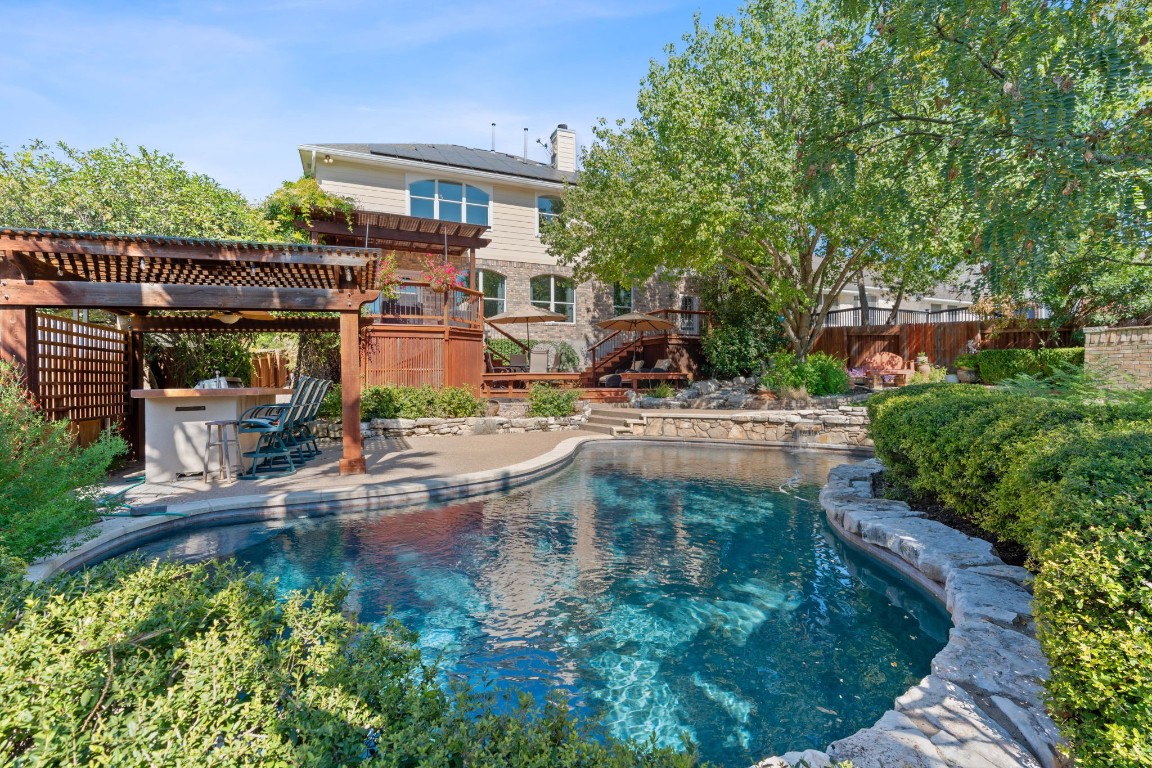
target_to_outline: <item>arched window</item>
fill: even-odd
[[[575,319],[575,284],[573,280],[566,277],[554,275],[539,275],[531,278],[531,303],[535,306],[565,315],[566,322],[573,323]]]
[[[559,197],[553,196],[544,196],[542,195],[537,197],[537,208],[538,212],[537,229],[537,235],[539,235],[543,224],[547,221],[554,220],[560,211],[561,201]]]
[[[425,218],[487,226],[489,222],[489,209],[490,197],[488,193],[477,187],[456,182],[441,180],[419,180],[409,184],[410,215]]]
[[[483,293],[483,316],[487,318],[503,312],[506,307],[506,276],[490,270],[480,269],[477,273],[477,289]]]
[[[619,283],[613,284],[613,314],[616,316],[632,312],[634,307],[634,296],[633,289],[627,287]]]

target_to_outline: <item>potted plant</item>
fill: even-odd
[[[916,372],[925,376],[929,376],[932,371],[932,367],[925,352],[920,352],[916,358]]]
[[[432,255],[428,254],[424,263],[424,269],[421,275],[421,279],[429,284],[430,289],[439,293],[445,293],[456,286],[459,278],[459,273],[455,266],[446,262],[437,262]]]
[[[956,370],[957,379],[962,383],[974,383],[978,380],[976,358],[972,353],[958,356],[953,363]]]

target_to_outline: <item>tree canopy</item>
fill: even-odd
[[[936,157],[967,203],[968,247],[984,266],[980,288],[986,292],[1043,300],[1071,319],[1096,307],[1107,313],[1141,311],[1110,287],[1147,283],[1141,273],[1152,269],[1152,224],[1147,213],[1152,191],[1152,20],[1146,3],[1129,0],[1058,0],[1052,3],[1015,0],[840,0],[838,10],[869,25],[867,77],[849,100],[859,110],[860,120],[830,151],[866,146],[875,128],[883,126],[901,150]],[[1102,289],[1098,294],[1090,286],[1071,296],[1061,289],[1088,278]]]
[[[637,119],[612,126],[601,120],[595,143],[585,154],[579,185],[567,190],[558,220],[545,227],[543,238],[552,252],[584,275],[633,284],[660,272],[720,273],[761,296],[784,320],[786,334],[798,353],[805,355],[841,293],[862,271],[883,285],[915,295],[951,275],[961,258],[959,189],[949,185],[943,157],[926,157],[886,140],[884,125],[860,130],[860,114],[851,96],[867,87],[864,79],[874,66],[868,25],[833,13],[831,5],[817,0],[800,8],[789,0],[767,0],[749,5],[737,19],[720,18],[710,29],[698,22],[680,50],[670,47],[666,63],[654,62],[639,94]],[[855,129],[859,146],[833,141]]]
[[[104,147],[83,151],[61,142],[52,147],[39,140],[10,153],[0,148],[0,225],[35,228],[194,237],[263,240],[281,240],[293,234],[273,224],[241,194],[224,188],[209,176],[190,172],[172,155],[140,148],[135,152],[119,141]]]

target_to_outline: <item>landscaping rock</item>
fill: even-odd
[[[1038,758],[1042,768],[1070,768],[1072,762],[1064,756],[1067,752],[1062,748],[1065,743],[1059,734],[1055,724],[1048,715],[1037,708],[1026,710],[1011,700],[1000,696],[991,696],[990,703],[1004,720],[1020,735],[1021,739]]]
[[[1022,768],[1039,768],[1039,763],[1009,733],[983,711],[968,693],[956,685],[937,677],[929,676],[896,700],[894,708],[907,716],[921,732],[927,735],[949,765],[967,768],[1006,768],[1013,765]]]
[[[884,518],[862,523],[860,535],[864,540],[892,551],[933,581],[944,584],[953,569],[1000,563],[989,542],[966,535],[939,522],[917,517],[908,517],[898,520]]]
[[[970,693],[979,696],[1003,696],[1030,708],[1042,708],[1043,696],[1042,684],[1049,674],[1049,667],[1041,651],[1038,641],[1026,634],[985,622],[974,622],[951,628],[949,643],[931,662],[932,674],[957,684]]]
[[[1006,627],[1026,630],[1030,635],[1033,630],[1033,614],[1030,593],[1017,583],[969,569],[959,569],[951,572],[947,580],[945,590],[946,604],[955,625],[959,626],[974,621],[984,620]]]
[[[853,768],[950,768],[934,744],[915,725],[908,717],[891,709],[871,728],[863,729],[848,738],[834,742],[829,746],[828,753],[834,761],[851,761]]]

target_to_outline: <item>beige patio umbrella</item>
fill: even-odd
[[[640,333],[647,331],[665,331],[673,329],[677,326],[666,319],[653,315],[637,312],[630,312],[596,323],[597,326],[604,329],[617,331],[628,330]],[[633,361],[636,361],[636,349],[634,349]]]
[[[568,319],[565,315],[540,308],[533,305],[523,309],[511,310],[500,313],[486,319],[486,321],[495,325],[518,324],[524,322],[529,349],[530,347],[530,334],[529,327],[532,323],[555,322],[563,322]]]

